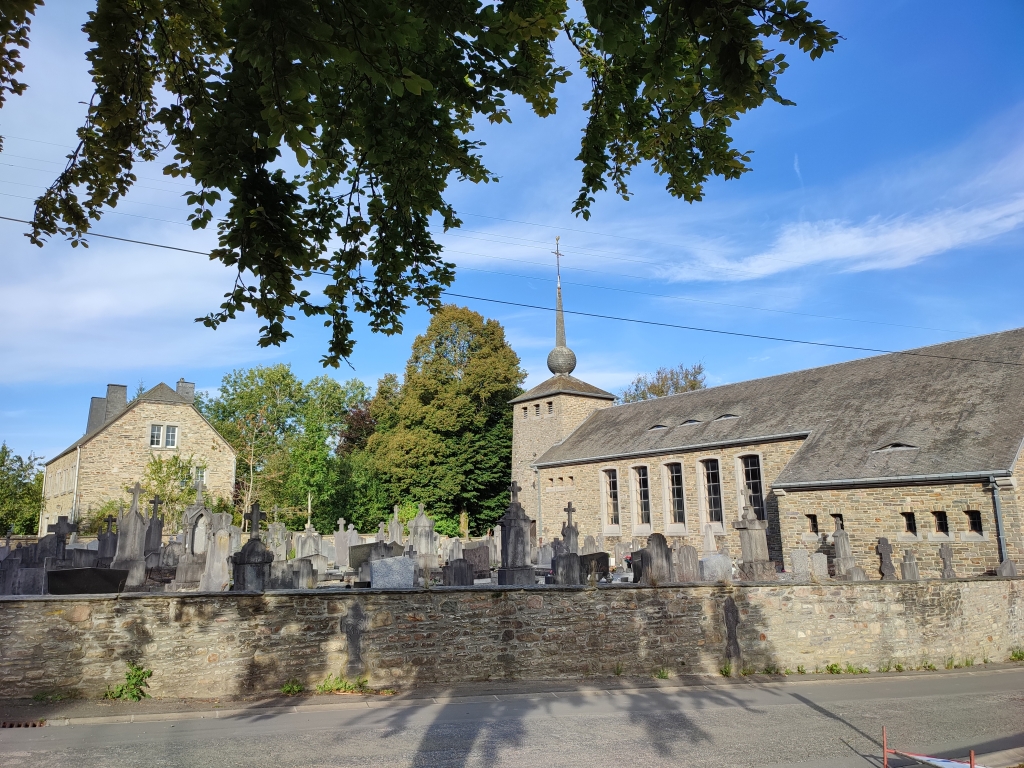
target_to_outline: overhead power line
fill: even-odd
[[[1024,366],[1021,362],[967,358],[918,352],[891,350],[795,339],[716,329],[712,329],[655,321],[568,310],[562,310],[566,313],[586,317],[655,326],[747,338],[866,352],[934,358],[954,361],[982,363],[997,365]],[[555,312],[555,308],[468,295],[445,291],[445,295],[466,299],[546,311]]]

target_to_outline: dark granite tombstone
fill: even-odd
[[[956,576],[952,561],[953,557],[953,550],[949,543],[942,543],[939,548],[939,554],[942,561],[942,565],[941,578],[946,579],[951,579],[956,578]]]
[[[128,576],[128,571],[105,568],[84,567],[47,571],[47,593],[53,595],[94,594],[117,593],[122,591]]]
[[[552,565],[552,569],[554,574],[554,583],[558,585],[568,585],[573,586],[583,584],[580,557],[578,554],[568,552],[555,558]],[[530,581],[531,584],[536,582]]]
[[[474,583],[474,575],[473,566],[467,559],[462,558],[451,561],[448,565],[442,566],[442,582],[444,586],[472,586]]]
[[[514,480],[510,486],[511,500],[505,514],[498,522],[502,529],[501,545],[502,553],[502,564],[498,571],[498,585],[535,585],[534,567],[530,564],[531,545],[530,532],[532,520],[527,515],[518,499],[519,485]]]
[[[59,516],[57,523],[48,525],[47,530],[54,535],[54,539],[56,547],[53,556],[60,560],[65,559],[66,553],[66,548],[68,536],[78,531],[78,523],[70,524],[68,516]]]
[[[582,576],[585,582],[592,574],[597,580],[610,578],[610,558],[608,553],[602,551],[580,556],[580,568]]]
[[[162,543],[162,535],[164,519],[158,515],[159,508],[163,501],[157,494],[150,502],[153,511],[147,522],[146,536],[144,550],[146,556],[158,552]]]
[[[490,578],[490,554],[489,549],[484,543],[476,546],[463,548],[463,557],[470,565],[473,571],[474,578]]]
[[[578,526],[573,520],[573,516],[575,509],[570,501],[564,509],[567,515],[567,521],[563,523],[561,530],[563,540],[565,544],[566,552],[574,554],[579,554],[579,533]]]
[[[112,515],[108,515],[104,520],[107,524],[106,532],[101,531],[98,536],[97,558],[104,560],[112,560],[116,553],[117,539],[117,534],[112,532],[112,526],[116,519]]]
[[[259,502],[254,502],[250,512],[243,517],[250,522],[250,537],[248,542],[242,546],[241,550],[230,557],[233,569],[233,583],[230,591],[239,591],[263,593],[271,582],[270,564],[275,560],[274,553],[268,549],[259,537],[261,512]]]
[[[880,571],[882,580],[896,580],[896,574],[894,565],[892,560],[893,548],[886,537],[879,538],[876,550],[880,557]]]

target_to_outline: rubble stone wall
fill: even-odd
[[[372,684],[410,686],[420,682],[457,682],[492,679],[553,679],[622,674],[649,677],[663,667],[670,674],[716,674],[730,657],[734,673],[771,668],[812,671],[831,663],[870,667],[898,663],[914,668],[927,660],[941,668],[945,659],[1005,662],[1013,647],[1024,645],[1024,579],[995,579],[861,583],[572,588],[441,588],[395,592],[310,591],[273,593],[0,598],[0,697],[15,698],[58,689],[76,689],[86,696],[101,696],[107,686],[123,681],[126,661],[152,669],[151,692],[154,696],[208,698],[275,691],[293,677],[311,687],[331,673],[368,677]]]

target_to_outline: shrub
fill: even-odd
[[[657,669],[654,676],[658,679],[669,679],[669,672],[666,668],[662,667]]]
[[[147,680],[154,672],[129,662],[127,667],[125,683],[112,688],[108,687],[104,695],[104,699],[139,701],[150,696],[142,689],[148,686]]]
[[[731,677],[732,671],[731,663],[726,663],[719,670],[721,675],[725,677]]]
[[[935,665],[926,659],[922,661],[922,662],[919,668],[922,670],[935,671],[936,669]]]
[[[763,673],[769,675],[776,675],[780,674],[780,670],[778,666],[774,663],[770,663],[763,668]]]
[[[1011,649],[1010,659],[1013,661],[1024,661],[1024,647],[1018,646]],[[985,663],[988,663],[987,658]]]
[[[825,666],[825,671],[830,674],[837,675],[842,673],[842,667],[837,663],[832,663]]]
[[[797,668],[797,673],[801,675],[807,674],[806,673],[806,669],[804,665],[798,665]]]
[[[944,667],[945,669],[949,670],[953,669],[957,667],[955,659],[952,655],[945,660]]]
[[[905,667],[900,663],[895,663],[893,669],[898,673],[900,673],[904,671]]]
[[[67,700],[74,700],[82,698],[82,693],[77,689],[72,689],[48,691],[38,693],[32,696],[33,701],[49,703],[59,702]]]
[[[965,657],[962,661],[962,667],[973,667],[975,662],[975,657]]]
[[[296,695],[302,693],[305,689],[304,685],[296,679],[292,678],[281,687],[281,692],[286,695]]]
[[[368,691],[366,678],[359,678],[354,682],[350,682],[340,676],[336,677],[330,673],[325,680],[316,686],[316,692],[319,694],[334,693],[362,693]]]
[[[879,663],[878,667],[878,671],[882,673],[886,673],[891,671],[892,667],[892,663],[890,659],[890,661],[886,661]]]

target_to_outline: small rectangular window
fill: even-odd
[[[982,520],[980,511],[969,510],[964,512],[968,519],[968,528],[969,532],[980,535],[983,534]]]
[[[674,524],[685,525],[685,508],[682,466],[680,463],[671,463],[667,465],[670,497],[671,519]]]
[[[528,418],[528,408],[527,406],[523,406],[522,410],[522,414],[524,419]]]
[[[949,535],[949,528],[947,514],[945,511],[935,511],[933,514],[935,526],[935,533],[943,535]]]
[[[844,530],[844,520],[842,514],[833,514],[831,516],[833,520],[834,526],[834,530]]]
[[[534,405],[535,415],[535,416],[539,416],[540,414],[540,405],[539,403]]]
[[[646,467],[636,467],[635,472],[637,487],[638,514],[639,516],[638,525],[651,525],[650,493],[649,484],[648,471]]]
[[[176,448],[176,441],[177,427],[168,425],[165,429],[165,436],[164,447],[169,448]]]
[[[547,404],[547,413],[550,415],[554,414],[553,413],[553,401],[548,401]]]
[[[915,513],[908,512],[906,513],[901,513],[905,522],[905,533],[916,536],[917,534],[917,530]]]
[[[605,470],[605,477],[607,497],[608,515],[608,523],[611,527],[620,525],[619,512],[619,502],[617,482],[617,471],[614,469]]]
[[[763,498],[760,462],[759,457],[755,455],[741,457],[743,467],[746,495],[744,499],[744,506],[749,501],[758,520],[766,520]]]
[[[719,461],[715,459],[708,459],[702,462],[704,474],[709,523],[723,523],[723,516],[720,473]]]
[[[568,476],[567,481],[568,479],[568,486],[573,487],[574,485],[574,477],[572,476]]]
[[[151,425],[150,447],[160,447],[162,443],[162,425]]]
[[[818,518],[816,514],[810,514],[806,515],[808,522],[808,529],[809,533],[815,534],[819,534]]]

